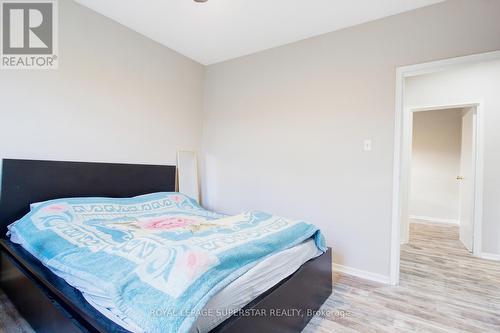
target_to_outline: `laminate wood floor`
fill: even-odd
[[[367,281],[346,275],[334,274],[334,293],[323,306],[321,315],[314,317],[305,329],[304,333],[358,332],[362,333],[381,332],[450,332],[454,333],[469,332],[485,333],[490,332],[500,333],[500,262],[478,259],[469,254],[458,239],[458,227],[451,225],[440,225],[425,223],[411,223],[410,244],[401,247],[401,280],[399,286],[388,286]],[[33,332],[28,324],[21,318],[0,289],[0,332]]]
[[[305,333],[342,332],[450,332],[454,333],[467,332],[485,333],[490,332],[500,333],[500,262],[481,259],[474,257],[466,250],[458,239],[458,226],[426,223],[415,221],[410,226],[410,243],[401,247],[401,277],[399,286],[387,286],[344,275],[334,274],[334,292],[322,308],[324,313],[313,318],[304,331]]]
[[[1,289],[0,290],[0,333],[34,333],[33,329],[30,326],[19,314],[15,308]]]

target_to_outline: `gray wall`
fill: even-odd
[[[411,168],[411,189],[409,199],[409,217],[431,218],[435,223],[441,220],[459,222],[459,183],[456,178],[460,174],[462,119],[462,114],[467,109],[449,109],[420,112],[414,112],[413,117],[413,134]]]
[[[52,71],[0,71],[0,157],[69,160],[147,163],[175,163],[177,149],[193,150],[199,148],[202,122],[202,106],[204,67],[88,9],[68,0],[59,1],[59,40],[60,60],[59,69]]]
[[[106,18],[68,0],[62,0],[60,4],[60,69],[55,71],[0,71],[0,157],[145,163],[174,163],[177,149],[194,150],[199,148],[203,132],[203,168],[202,173],[204,202],[211,208],[230,213],[255,208],[291,217],[306,219],[321,226],[335,250],[335,262],[384,276],[389,274],[391,216],[395,73],[396,66],[500,49],[500,2],[495,0],[456,0],[332,33],[209,67],[205,70],[202,66]],[[373,152],[363,152],[362,146],[364,138],[373,139]]]
[[[204,134],[203,138],[204,164],[202,174],[204,203],[212,209],[233,213],[246,209],[257,208],[290,217],[305,219],[317,224],[325,231],[329,245],[334,248],[335,262],[385,277],[389,276],[390,254],[395,98],[395,69],[400,66],[500,49],[500,0],[454,0],[321,36],[208,67],[206,75]],[[365,137],[373,139],[373,152],[364,152],[362,148]]]

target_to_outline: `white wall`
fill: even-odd
[[[59,1],[59,37],[60,65],[57,71],[0,71],[0,157],[89,161],[101,161],[166,164],[175,163],[177,149],[199,150],[201,135],[204,67],[72,1]]]
[[[415,112],[413,118],[413,131],[411,173],[411,191],[409,199],[409,216],[430,218],[437,222],[444,220],[451,222],[459,222],[459,184],[456,178],[460,173],[462,118],[463,109],[450,109],[421,112]]]
[[[471,101],[482,101],[484,116],[484,178],[483,211],[482,252],[500,255],[500,179],[497,174],[500,169],[500,95],[499,91],[500,83],[500,61],[493,61],[476,65],[433,74],[414,77],[406,80],[406,105],[421,106],[462,104]]]
[[[203,138],[204,164],[202,174],[204,203],[210,208],[230,213],[255,208],[294,218],[306,219],[320,226],[326,234],[328,242],[334,249],[334,262],[387,277],[390,269],[390,254],[395,106],[395,70],[399,66],[500,49],[500,0],[455,0],[324,35],[208,67],[206,75],[204,134]],[[373,152],[364,152],[362,148],[365,137],[373,139]]]

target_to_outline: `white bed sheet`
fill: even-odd
[[[318,256],[322,253],[317,247],[313,239],[309,239],[301,244],[273,255],[263,260],[237,279],[223,289],[213,297],[204,307],[192,328],[190,333],[206,333],[213,329],[240,309],[287,277],[291,275],[307,261]],[[84,298],[101,313],[117,324],[133,332],[141,332],[143,331],[127,318],[120,315],[113,310],[114,306],[105,298],[83,292]]]
[[[303,243],[284,251],[278,253],[267,258],[260,262],[246,273],[227,286],[214,296],[204,307],[206,313],[217,313],[218,315],[199,316],[191,331],[193,333],[203,333],[208,332],[230,317],[232,313],[241,309],[264,292],[271,288],[284,279],[292,274],[306,262],[311,259],[318,256],[322,253],[317,247],[314,240],[311,239]]]

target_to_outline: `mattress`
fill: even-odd
[[[260,295],[293,273],[306,262],[326,251],[324,239],[317,227],[302,221],[296,221],[257,211],[251,211],[232,216],[227,216],[208,211],[191,199],[178,193],[154,193],[137,197],[120,199],[108,198],[69,198],[52,200],[32,206],[30,213],[8,226],[11,241],[20,245],[54,273],[79,290],[84,299],[95,309],[114,323],[132,332],[157,331],[208,332],[230,317]]]
[[[284,279],[291,275],[296,271],[306,262],[322,254],[315,244],[314,240],[310,239],[289,249],[277,253],[261,261],[247,272],[231,283],[214,296],[211,299],[199,313],[194,315],[199,315],[191,330],[191,333],[204,333],[208,332],[236,313],[260,295],[270,289]],[[141,332],[141,329],[133,324],[128,318],[119,316],[116,311],[113,311],[113,304],[108,303],[107,299],[91,293],[82,292],[83,296],[93,307],[115,323],[132,332]]]

